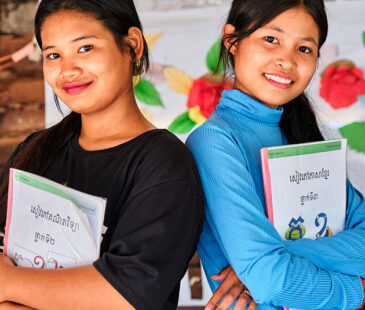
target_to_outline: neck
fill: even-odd
[[[97,112],[88,114],[82,114],[81,117],[82,123],[79,141],[80,146],[86,150],[98,150],[110,148],[121,144],[133,139],[134,138],[145,132],[156,128],[148,121],[147,121],[138,108],[133,91],[131,91],[117,103],[111,105],[107,108]]]

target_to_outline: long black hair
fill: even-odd
[[[42,49],[42,42],[41,35],[42,27],[46,19],[51,15],[63,10],[70,10],[92,15],[104,25],[104,27],[112,33],[117,44],[121,50],[129,49],[133,60],[133,75],[137,75],[148,70],[149,64],[148,47],[144,38],[144,50],[141,59],[137,61],[134,49],[125,42],[125,38],[128,34],[128,30],[132,27],[136,27],[143,31],[133,0],[42,0],[38,8],[35,19],[35,33],[39,45]],[[81,116],[74,112],[72,112],[62,120],[62,121],[50,128],[40,132],[19,148],[5,168],[11,167],[42,175],[43,175],[57,153],[73,135],[77,131],[81,128]],[[4,171],[0,186],[0,231],[5,226],[9,171]],[[57,99],[55,104],[59,105]]]
[[[225,75],[234,69],[234,58],[230,51],[233,45],[252,34],[254,32],[268,23],[283,12],[296,7],[301,7],[305,8],[317,24],[319,32],[319,48],[323,45],[327,37],[328,29],[328,24],[327,17],[323,0],[233,0],[226,24],[232,24],[235,28],[235,32],[222,38],[220,57],[218,66],[222,63],[225,69]],[[319,141],[324,140],[318,126],[315,114],[305,93],[303,93],[283,106],[284,110],[281,120],[280,125],[290,143],[301,143]],[[232,43],[227,50],[224,43],[228,39]]]

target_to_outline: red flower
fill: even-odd
[[[332,65],[325,70],[323,78],[321,82],[320,95],[323,98],[335,109],[344,108],[349,106],[354,103],[358,100],[358,96],[365,94],[365,81],[363,77],[363,71],[357,67],[353,67],[341,66],[337,67]]]
[[[188,99],[187,105],[189,109],[199,106],[201,114],[207,119],[211,116],[219,102],[223,90],[232,89],[232,83],[228,82],[224,84],[220,83],[214,83],[206,80],[202,78],[198,78],[200,79],[195,80],[189,94]]]

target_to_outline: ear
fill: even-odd
[[[128,31],[128,35],[125,39],[126,44],[127,44],[134,50],[135,54],[135,59],[132,61],[136,61],[140,60],[143,54],[144,48],[143,36],[141,31],[139,28],[135,27],[131,27]]]
[[[230,47],[231,48],[230,51],[233,55],[235,55],[237,47],[237,43],[232,46],[234,39],[228,37],[231,35],[235,33],[235,27],[231,24],[227,24],[223,27],[222,32],[222,37],[226,48],[228,51]]]

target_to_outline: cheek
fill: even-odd
[[[303,68],[303,75],[304,79],[306,82],[306,84],[309,84],[316,70],[316,61],[311,61],[306,63],[305,63],[302,68]]]
[[[56,68],[49,66],[44,64],[43,67],[43,71],[44,77],[48,84],[53,88],[54,88],[56,84],[57,78],[59,74]]]
[[[272,51],[269,52],[264,48],[257,44],[255,45],[251,45],[246,48],[241,49],[237,55],[237,60],[239,64],[239,68],[240,67],[242,71],[243,69],[251,74],[255,73],[259,73],[263,70],[263,66],[265,66],[271,62],[272,58]]]

